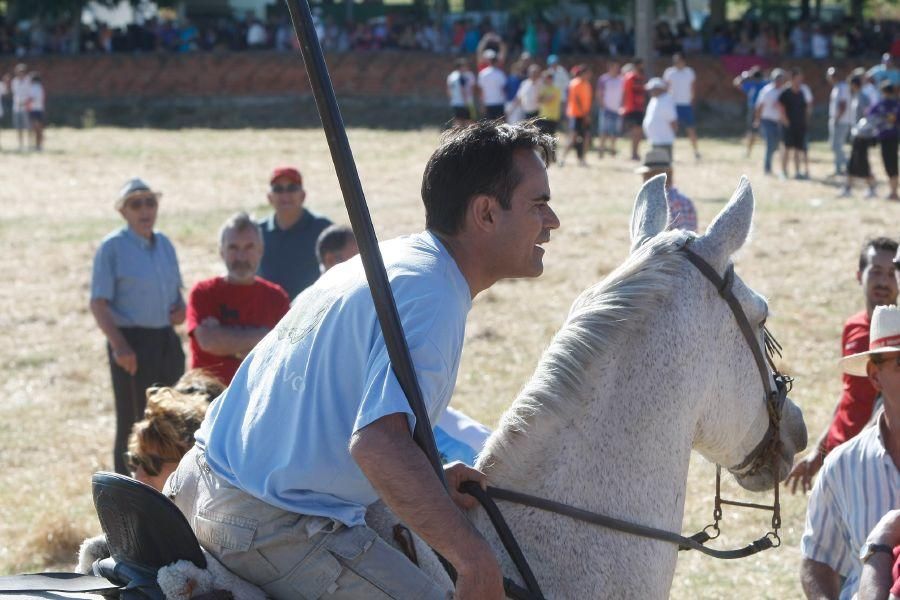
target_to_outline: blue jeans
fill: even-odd
[[[766,143],[766,150],[764,164],[764,169],[766,173],[771,173],[772,169],[772,157],[778,149],[781,139],[781,127],[779,123],[773,120],[767,119],[762,119],[760,123],[761,131]]]
[[[851,127],[849,123],[839,123],[829,120],[829,139],[834,156],[834,164],[835,172],[839,174],[844,174],[847,162],[847,158],[845,152],[845,147]]]

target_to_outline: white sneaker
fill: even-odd
[[[867,192],[865,196],[866,199],[873,199],[877,198],[877,193],[874,187],[870,187]]]
[[[837,197],[842,198],[847,198],[852,196],[851,191],[849,188],[845,187],[843,188],[842,188]]]

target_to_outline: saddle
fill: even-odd
[[[190,525],[174,503],[151,487],[123,475],[99,471],[91,477],[94,505],[109,548],[110,556],[93,562],[93,575],[82,575],[71,573],[45,573],[0,577],[0,598],[10,594],[20,597],[55,597],[48,594],[41,595],[37,592],[66,592],[80,594],[93,592],[126,600],[164,600],[164,596],[156,581],[157,572],[160,568],[180,560],[188,560],[200,569],[206,568],[207,562]],[[80,596],[84,598],[92,598],[97,596]]]

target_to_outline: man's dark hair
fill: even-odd
[[[877,237],[867,240],[863,246],[859,258],[859,265],[858,270],[862,271],[869,265],[868,258],[868,252],[871,247],[876,251],[886,251],[892,253],[892,261],[898,250],[898,242],[890,238],[884,237]]]
[[[316,243],[315,251],[318,262],[322,263],[324,255],[330,253],[339,251],[343,248],[351,241],[355,241],[355,236],[352,230],[349,226],[336,224],[332,224],[323,230],[318,237]]]
[[[537,151],[546,165],[554,159],[556,142],[554,137],[541,133],[532,121],[515,124],[507,124],[497,121],[483,121],[465,127],[450,130],[443,135],[440,145],[427,162],[422,182],[421,193],[426,212],[426,228],[449,235],[457,234],[462,227],[469,202],[475,196],[482,194],[495,197],[504,209],[509,209],[512,192],[521,181],[522,175],[515,167],[514,155],[517,150],[528,149]]]

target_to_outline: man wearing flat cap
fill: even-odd
[[[894,306],[880,306],[875,309],[872,317],[869,350],[842,358],[841,364],[845,373],[857,376],[866,376],[883,398],[883,409],[870,427],[829,454],[811,494],[804,533],[801,542],[801,583],[808,598],[850,599],[857,591],[863,566],[879,554],[892,552],[891,546],[867,543],[868,534],[887,512],[900,506],[900,309]]]
[[[326,218],[316,215],[304,207],[306,195],[301,174],[295,167],[279,167],[271,173],[268,201],[275,211],[271,216],[259,222],[263,238],[263,254],[258,273],[260,277],[281,286],[292,300],[301,292],[314,283],[320,274],[315,248],[319,234],[332,223]]]
[[[114,448],[114,465],[117,473],[128,474],[124,458],[128,437],[134,422],[142,417],[146,403],[145,390],[154,385],[172,386],[184,372],[185,356],[179,339],[173,328],[185,320],[185,305],[182,295],[182,282],[175,249],[167,237],[154,229],[158,211],[160,194],[139,178],[133,178],[124,185],[114,205],[127,225],[107,235],[101,243],[94,258],[90,301],[90,307],[98,326],[106,338],[116,410],[116,432]]]

